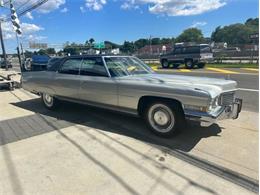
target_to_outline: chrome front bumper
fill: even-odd
[[[217,121],[227,119],[237,119],[242,108],[242,99],[236,98],[232,105],[220,107],[218,110],[211,113],[199,112],[197,111],[185,110],[185,118],[188,120],[200,122],[200,125],[206,127],[207,127],[216,122]]]

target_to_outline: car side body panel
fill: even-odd
[[[154,73],[140,74],[117,77],[105,76],[95,76],[63,74],[58,71],[50,71],[22,72],[22,87],[27,90],[37,94],[47,93],[59,99],[101,107],[133,114],[138,114],[138,108],[139,100],[143,97],[151,97],[166,98],[179,101],[188,119],[201,121],[205,124],[211,123],[219,118],[237,118],[242,106],[242,100],[236,99],[234,95],[236,90],[237,83],[231,80],[217,79],[202,77],[198,77],[175,75],[160,74]],[[228,102],[228,104],[216,106],[215,110],[205,111],[204,108],[208,109],[212,104],[212,102],[217,101],[220,96],[221,102]],[[192,110],[198,108],[202,110]]]

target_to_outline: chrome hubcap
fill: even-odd
[[[50,95],[46,94],[45,93],[45,97],[46,101],[50,103],[52,101],[52,97]]]
[[[153,104],[155,105],[151,106],[148,112],[148,117],[150,125],[154,128],[153,129],[161,133],[166,133],[170,131],[171,131],[175,124],[175,118],[173,113],[171,109],[167,106],[163,104]]]
[[[43,99],[46,106],[51,107],[53,104],[53,97],[51,95],[47,94],[44,93],[43,95]]]
[[[158,111],[154,113],[154,121],[158,124],[162,126],[167,124],[169,121],[169,117],[165,112],[161,111]]]

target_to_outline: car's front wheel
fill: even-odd
[[[162,68],[169,68],[169,64],[168,60],[162,60]]]
[[[165,137],[170,137],[174,135],[178,132],[179,132],[180,128],[184,122],[183,117],[181,110],[177,104],[173,104],[162,102],[154,102],[149,105],[146,110],[145,117],[146,122],[148,126],[152,132],[160,136]]]
[[[198,68],[204,68],[205,67],[205,63],[200,63],[196,66],[198,66]]]
[[[54,97],[51,95],[47,93],[42,93],[42,101],[44,105],[47,109],[53,110],[57,108],[59,104],[59,100],[58,100]]]
[[[188,69],[192,69],[194,67],[193,60],[191,59],[189,59],[185,61],[185,67]]]

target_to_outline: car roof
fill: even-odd
[[[180,48],[193,47],[202,47],[206,46],[210,47],[210,45],[208,44],[194,44],[190,45],[175,45],[175,48]]]
[[[82,58],[87,57],[132,57],[134,56],[126,55],[120,55],[106,54],[96,54],[94,55],[78,55],[66,56],[63,58],[81,58],[84,57]]]

